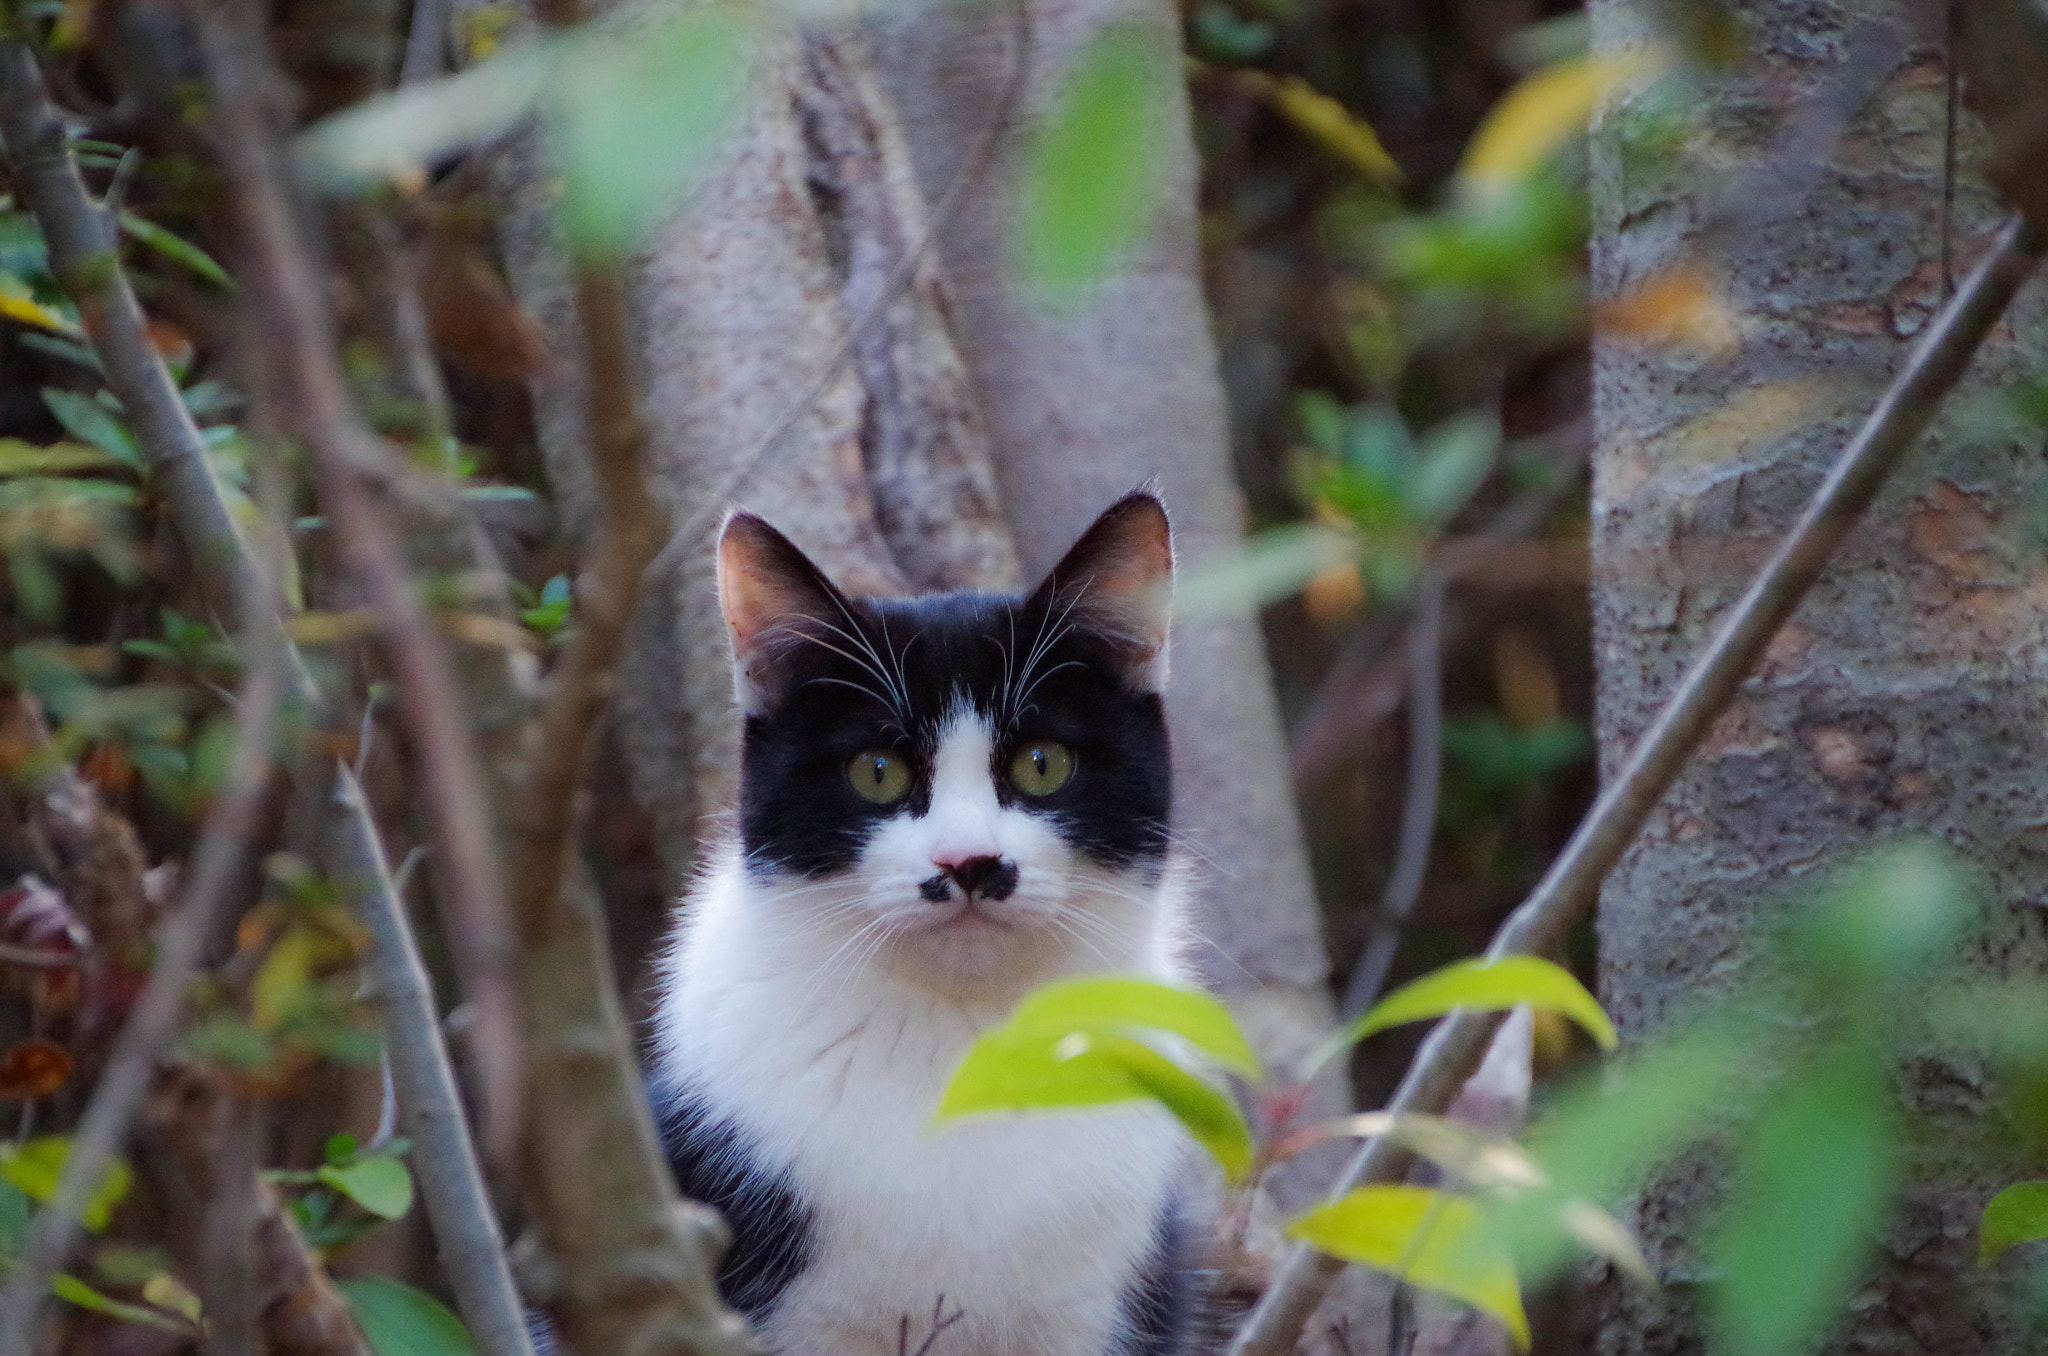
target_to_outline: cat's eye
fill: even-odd
[[[846,766],[850,783],[859,795],[873,803],[886,805],[901,800],[910,789],[911,775],[907,761],[899,755],[882,750],[867,750],[854,756]]]
[[[1017,790],[1028,796],[1041,797],[1050,795],[1064,786],[1071,777],[1075,766],[1075,755],[1066,746],[1051,740],[1039,740],[1027,743],[1018,749],[1012,759],[1009,770],[1010,780]]]

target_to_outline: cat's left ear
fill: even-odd
[[[1033,597],[1115,648],[1124,682],[1135,691],[1158,693],[1164,690],[1168,668],[1168,626],[1174,564],[1170,525],[1162,502],[1148,490],[1139,490],[1116,502],[1087,530],[1043,582]]]

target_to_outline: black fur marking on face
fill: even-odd
[[[719,1264],[716,1281],[726,1304],[757,1323],[810,1263],[812,1247],[810,1211],[796,1197],[787,1169],[777,1170],[761,1162],[754,1135],[733,1119],[718,1116],[694,1088],[650,1088],[665,1147],[682,1196],[716,1207],[732,1230],[732,1244]]]
[[[850,600],[818,624],[814,639],[785,644],[774,661],[777,702],[746,719],[739,824],[750,866],[824,877],[852,867],[871,832],[891,814],[926,814],[931,804],[931,761],[945,726],[965,703],[996,732],[991,771],[1000,803],[1046,817],[1071,848],[1105,867],[1156,871],[1165,858],[1171,793],[1169,748],[1161,700],[1155,692],[1134,690],[1127,653],[1112,636],[1092,634],[1077,616],[1071,590],[1042,590],[1025,598],[953,593],[909,600]],[[1071,779],[1045,797],[1024,797],[1008,786],[1007,770],[1020,745],[1046,738],[1064,744],[1076,755]],[[850,784],[846,767],[854,756],[872,749],[905,758],[913,781],[903,800],[885,806],[866,800]]]

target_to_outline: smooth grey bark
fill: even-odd
[[[1940,299],[1944,75],[1912,26],[1908,6],[1766,0],[1741,11],[1759,80],[1710,89],[1697,106],[1706,129],[1680,157],[1638,148],[1626,106],[1606,113],[1594,137],[1596,294],[1610,299],[1690,259],[1720,265],[1741,335],[1734,352],[1706,355],[1651,348],[1611,334],[1596,341],[1593,575],[1600,751],[1610,772],[1796,509]],[[1739,973],[1766,926],[1802,902],[1817,874],[1898,831],[1934,833],[1980,869],[1991,908],[1977,954],[1987,972],[2038,971],[2048,955],[2036,904],[2048,882],[2037,836],[2048,815],[2048,692],[2040,683],[2048,602],[2020,525],[2041,480],[2040,440],[1990,432],[1970,415],[1969,392],[1993,390],[2048,358],[2043,290],[2036,284],[1982,351],[1970,380],[1781,636],[1605,888],[1599,913],[1602,997],[1627,1039],[1639,1039]],[[1890,1352],[2018,1351],[1974,1262],[1975,1216],[2008,1174],[1952,1151],[1989,1109],[1996,1090],[1974,1064],[1931,1050],[1901,1069],[1899,1087],[1941,1154],[1919,1163],[1871,1275],[1832,1339],[1842,1349]],[[1685,1283],[1646,1297],[1610,1275],[1595,1288],[1600,1352],[1661,1353],[1704,1349]],[[1638,1202],[1636,1218],[1653,1265],[1673,1283],[1696,1276],[1693,1240],[1717,1185],[1703,1161],[1671,1172]],[[1594,0],[1595,46],[1616,50],[1644,36],[1648,6],[1639,0]],[[1968,179],[1957,192],[1962,264],[1984,246],[1996,205]],[[1716,165],[1761,157],[1767,166],[1731,186]],[[1767,130],[1782,123],[1778,164]],[[1871,78],[1844,91],[1845,69]]]
[[[1171,514],[1182,565],[1230,552],[1242,539],[1242,513],[1231,475],[1226,415],[1199,272],[1195,187],[1197,168],[1184,92],[1177,82],[1161,145],[1162,177],[1157,214],[1141,246],[1077,306],[1051,310],[1023,291],[1009,266],[1021,137],[1014,128],[995,145],[985,190],[968,195],[939,237],[963,348],[990,431],[1002,496],[1028,576],[1048,568],[1097,512],[1125,492],[1155,477]],[[1329,1027],[1328,960],[1288,782],[1280,723],[1259,635],[1251,619],[1176,621],[1167,705],[1176,748],[1176,829],[1197,860],[1197,920],[1205,977],[1230,1000],[1262,1054],[1281,1066]],[[873,21],[875,62],[894,99],[928,198],[958,174],[973,149],[973,130],[988,126],[1024,65],[1023,119],[1043,110],[1079,48],[1106,23],[1131,23],[1152,36],[1172,70],[1179,69],[1178,13],[1162,0],[1017,0],[1013,3],[928,5]]]

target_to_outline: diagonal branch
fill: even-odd
[[[393,687],[420,767],[441,850],[435,855],[437,895],[451,915],[448,932],[466,999],[476,1013],[476,1043],[482,1088],[482,1136],[488,1161],[509,1165],[515,1152],[522,1099],[518,1015],[513,978],[514,946],[503,873],[484,781],[463,705],[444,647],[407,572],[396,538],[365,477],[387,454],[357,415],[343,377],[337,342],[323,288],[289,194],[278,141],[266,118],[274,72],[240,16],[203,4],[197,14],[201,53],[212,95],[213,128],[243,235],[247,282],[263,316],[283,401],[315,464],[322,502],[346,561],[371,595],[394,678]]]
[[[1767,647],[1867,509],[1882,483],[1968,368],[1980,344],[2040,260],[2048,239],[2016,217],[1941,314],[1810,500],[1803,514],[1730,612],[1546,875],[1498,930],[1487,954],[1541,953],[1555,947],[1596,898],[1597,891]],[[1460,1011],[1438,1024],[1418,1053],[1387,1109],[1395,1113],[1441,1113],[1477,1068],[1502,1014]],[[1229,1349],[1230,1356],[1279,1356],[1292,1350],[1305,1324],[1345,1263],[1297,1244]],[[1337,1194],[1365,1184],[1398,1180],[1412,1157],[1390,1141],[1376,1137],[1365,1144],[1339,1179]]]

